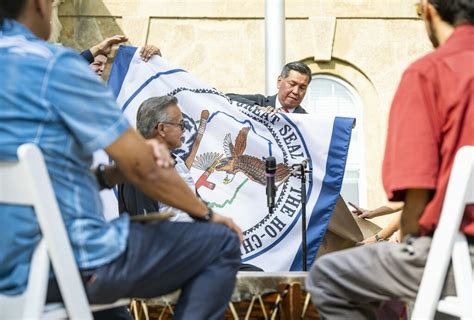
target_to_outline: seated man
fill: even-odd
[[[182,144],[182,136],[184,128],[183,116],[178,106],[176,97],[170,96],[163,96],[150,98],[144,101],[139,108],[137,114],[137,129],[145,139],[155,139],[167,146],[170,151],[179,148]],[[133,215],[140,215],[155,212],[160,212],[172,210],[177,215],[169,220],[176,221],[193,221],[188,214],[148,197],[133,184],[126,182],[118,186],[119,193],[119,212],[122,213],[126,212]],[[179,156],[171,155],[176,160],[175,169],[193,192],[196,192],[195,187],[195,183],[190,173],[183,160]]]
[[[307,280],[307,288],[323,319],[375,319],[375,311],[381,302],[394,299],[411,300],[415,299],[420,284],[434,232],[438,223],[449,178],[456,152],[465,145],[474,145],[474,41],[474,1],[452,0],[423,0],[420,5],[421,13],[430,39],[437,50],[413,63],[404,73],[390,110],[387,139],[383,168],[384,186],[390,201],[405,201],[400,223],[402,244],[384,242],[328,254],[315,261]],[[474,206],[467,206],[461,225],[461,230],[468,238],[472,263],[474,263]],[[450,295],[456,293],[451,276],[447,276],[444,293]]]
[[[25,143],[36,143],[42,151],[77,264],[85,280],[85,289],[91,303],[109,303],[123,297],[154,297],[182,288],[175,315],[175,319],[222,319],[231,295],[240,259],[239,239],[241,232],[231,219],[212,212],[194,193],[170,166],[171,160],[165,148],[152,139],[155,150],[146,144],[144,139],[131,128],[115,103],[112,93],[96,76],[80,56],[72,50],[46,43],[50,33],[51,0],[5,0],[0,3],[0,102],[2,108],[0,115],[0,160],[15,160],[18,147]],[[187,212],[202,223],[175,223],[163,221],[146,224],[131,223],[127,214],[107,223],[102,214],[97,182],[90,169],[93,151],[103,148],[111,156],[128,180],[135,184],[150,197]],[[35,215],[31,207],[0,204],[0,295],[18,295],[25,291],[33,252],[41,237]]]
[[[255,104],[265,108],[269,112],[302,113],[307,113],[305,109],[300,106],[305,96],[307,88],[311,80],[311,71],[309,67],[303,63],[296,61],[285,64],[277,81],[278,94],[271,96],[266,96],[259,94],[238,94],[230,93],[226,95],[233,101],[241,102],[252,105]]]
[[[145,139],[155,139],[165,144],[171,150],[179,148],[182,144],[182,136],[184,128],[183,117],[176,98],[172,96],[164,96],[160,97],[153,97],[146,100],[140,105],[137,114],[137,129]],[[154,212],[162,212],[172,210],[176,215],[169,220],[179,222],[189,222],[194,221],[187,213],[167,205],[151,198],[145,194],[133,184],[126,182],[118,185],[119,200],[119,211],[121,214],[125,212],[134,215],[141,215]],[[171,154],[175,161],[175,169],[187,184],[190,189],[196,192],[195,183],[183,159],[178,156]],[[239,271],[263,271],[261,268],[248,264],[241,264]]]

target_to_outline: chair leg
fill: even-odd
[[[459,304],[459,310],[462,319],[473,319],[473,295],[472,288],[473,284],[472,268],[467,241],[464,235],[459,232],[456,236],[453,248],[452,256],[452,260],[455,282],[457,297]]]
[[[28,287],[25,298],[26,302],[23,312],[23,318],[30,319],[39,318],[43,312],[46,300],[48,280],[48,275],[50,270],[49,265],[49,261],[46,243],[42,238],[34,252],[31,265],[32,270],[28,280]]]

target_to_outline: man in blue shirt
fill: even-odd
[[[182,292],[175,315],[177,319],[218,319],[222,317],[234,286],[236,272],[240,263],[239,238],[241,231],[231,220],[209,210],[169,165],[168,154],[158,147],[159,157],[140,135],[134,131],[116,106],[112,94],[90,69],[86,62],[74,51],[46,43],[50,32],[51,0],[4,0],[0,5],[0,160],[15,160],[17,148],[23,143],[36,143],[42,151],[78,266],[89,279],[86,290],[91,303],[108,303],[123,297],[153,297],[181,288]],[[126,214],[110,222],[105,221],[98,192],[98,183],[89,169],[92,161],[92,152],[103,148],[115,161],[127,179],[151,197],[187,212],[195,219],[212,223],[186,223],[156,222],[148,224],[131,223]],[[0,204],[0,294],[20,295],[26,288],[31,256],[41,236],[33,208]]]

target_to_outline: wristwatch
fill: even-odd
[[[97,172],[96,174],[99,185],[103,188],[111,189],[113,186],[107,178],[105,172],[105,168],[107,167],[103,164],[99,164],[97,168]]]
[[[208,210],[205,216],[198,216],[200,217],[193,216],[193,219],[197,221],[198,222],[209,222],[212,218],[214,214],[213,210],[209,207],[208,208],[207,206]]]

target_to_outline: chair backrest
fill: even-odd
[[[44,308],[47,289],[47,279],[49,260],[51,262],[69,318],[91,319],[92,317],[86,294],[81,279],[73,254],[69,240],[41,152],[35,144],[26,144],[19,147],[17,152],[18,162],[0,161],[0,203],[30,206],[34,208],[42,235],[42,239],[33,256],[27,290],[17,301],[23,304],[23,318],[40,318]],[[0,296],[0,300],[14,301],[15,297]]]
[[[444,283],[445,278],[452,255],[453,248],[464,213],[466,205],[474,203],[474,146],[464,146],[458,150],[456,154],[442,208],[440,219],[432,241],[430,250],[413,311],[412,319],[431,319],[433,318]],[[466,277],[472,281],[472,270],[470,275],[466,273]],[[462,279],[455,279],[457,284]],[[457,285],[458,297],[459,295],[459,286]],[[470,260],[466,262],[470,265]]]

